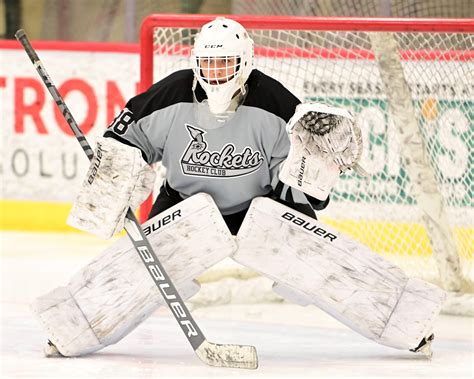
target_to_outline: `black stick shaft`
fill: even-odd
[[[196,323],[174,285],[163,267],[159,261],[140,225],[133,211],[129,208],[126,216],[125,229],[139,255],[156,285],[159,289],[164,299],[181,328],[194,350],[195,350],[204,342],[205,338],[202,332]],[[49,91],[87,156],[91,160],[94,154],[87,140],[77,124],[59,92],[52,81],[34,49],[33,48],[25,32],[21,29],[14,35],[23,46],[26,52]]]
[[[85,137],[57,89],[40,60],[36,52],[33,48],[26,34],[22,28],[15,34],[15,36],[23,46],[27,54],[43,81],[62,113],[65,119],[72,130],[75,136],[78,140],[82,148],[85,152],[90,161],[93,157],[93,152]]]

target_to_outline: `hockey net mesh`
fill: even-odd
[[[265,73],[279,80],[303,101],[320,101],[350,109],[355,114],[364,134],[364,152],[361,163],[370,175],[365,179],[353,173],[343,175],[331,195],[331,202],[327,209],[319,214],[319,218],[347,235],[355,238],[400,266],[408,275],[422,278],[438,284],[442,268],[433,257],[433,249],[425,229],[416,199],[412,195],[412,183],[400,154],[401,138],[394,129],[368,32],[326,32],[306,30],[262,30],[247,28],[255,42],[255,66]],[[473,131],[474,115],[473,98],[474,68],[472,47],[474,38],[472,34],[403,32],[394,34],[399,47],[399,54],[406,80],[411,90],[418,126],[423,138],[425,153],[435,174],[437,184],[456,245],[462,273],[463,291],[472,292],[474,279],[473,257],[474,253],[473,218],[474,135]],[[190,68],[189,55],[197,30],[188,28],[167,28],[155,27],[154,32],[154,53],[153,78],[154,82],[179,69]]]

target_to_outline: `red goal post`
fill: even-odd
[[[473,47],[474,19],[430,19],[227,15],[243,25],[254,38],[256,67],[278,79],[304,101],[324,101],[352,109],[365,132],[365,155],[361,164],[369,167],[370,182],[356,176],[342,178],[335,189],[327,214],[321,212],[321,219],[366,244],[378,253],[395,260],[411,275],[422,277],[456,293],[472,292],[474,271],[473,208],[473,133],[474,115],[473,88],[474,56]],[[189,55],[194,35],[202,25],[220,15],[152,14],[143,21],[140,36],[140,90],[145,91],[161,77],[181,68],[190,67]],[[141,221],[145,219],[152,205],[151,197],[141,207]]]

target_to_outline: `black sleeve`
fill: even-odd
[[[123,110],[113,121],[104,134],[105,137],[113,138],[124,144],[132,146],[141,150],[144,160],[150,164],[161,160],[165,142],[170,126],[168,123],[160,123],[161,117],[166,114],[166,109],[171,105],[186,102],[191,104],[193,100],[192,91],[193,74],[192,70],[188,69],[175,72],[153,85],[146,91],[130,99]],[[149,137],[149,132],[152,128],[154,132],[152,141]]]

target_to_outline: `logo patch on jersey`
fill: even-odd
[[[191,139],[184,152],[181,158],[181,167],[184,175],[193,176],[215,177],[224,178],[235,177],[247,175],[257,170],[262,164],[264,160],[260,151],[254,151],[248,146],[244,148],[242,152],[238,153],[234,144],[228,143],[219,151],[210,151],[207,149],[208,145],[204,137],[205,131],[187,124],[185,124]]]

